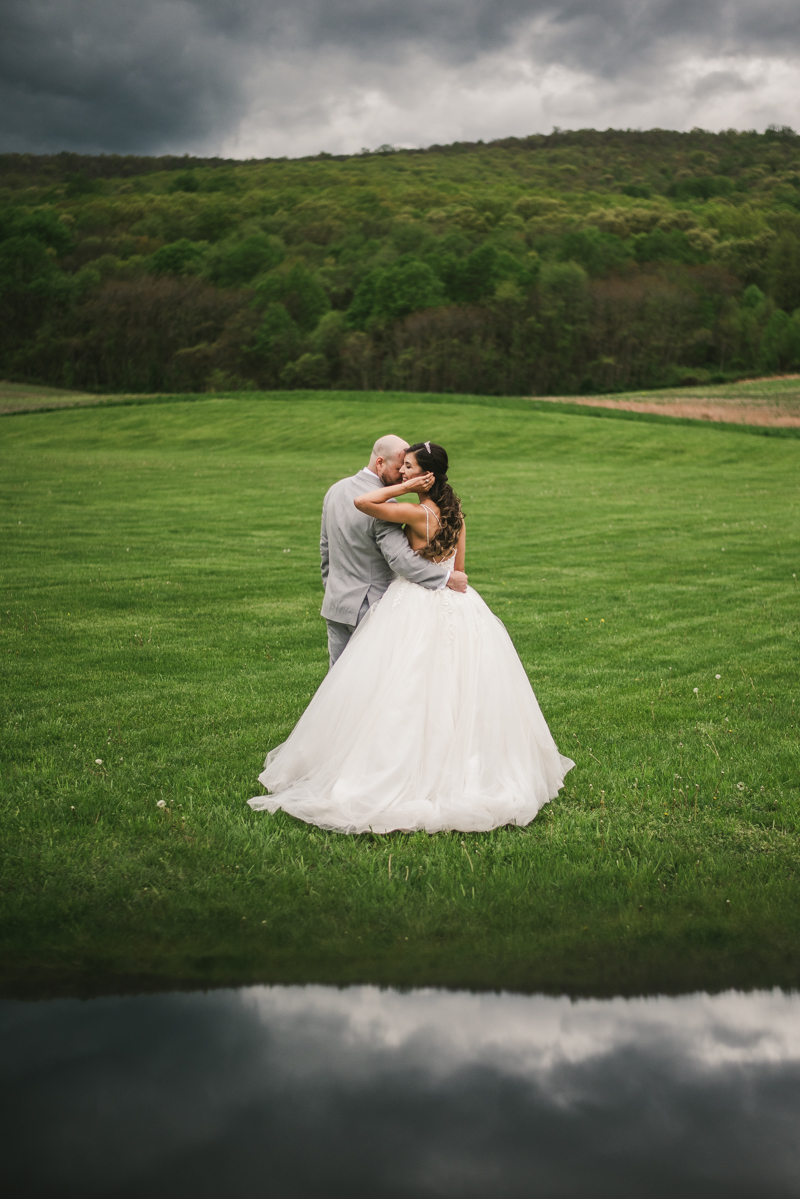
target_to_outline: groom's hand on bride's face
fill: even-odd
[[[451,573],[446,586],[458,592],[465,593],[467,589],[468,576],[464,572],[453,570]]]

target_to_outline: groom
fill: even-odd
[[[355,508],[354,498],[382,486],[391,486],[401,481],[400,469],[409,444],[397,436],[387,435],[375,442],[368,466],[353,476],[339,481],[328,490],[323,503],[320,545],[322,578],[325,594],[321,612],[327,623],[330,666],[334,665],[356,628],[371,606],[378,602],[397,574],[430,589],[448,587],[461,593],[467,590],[467,575],[458,571],[448,571],[413,552],[401,526],[369,517]]]

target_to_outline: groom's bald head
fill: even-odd
[[[405,440],[395,435],[385,435],[377,440],[373,447],[368,468],[376,474],[387,487],[400,481],[400,470],[408,444]]]

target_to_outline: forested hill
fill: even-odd
[[[764,133],[574,132],[398,152],[388,147],[354,156],[242,162],[183,158],[0,155],[0,373],[8,378],[91,389],[146,391],[329,386],[516,394],[567,394],[800,369],[800,138],[787,128]]]

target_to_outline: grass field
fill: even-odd
[[[0,422],[2,541],[0,652],[3,713],[0,987],[9,994],[264,980],[464,985],[602,993],[800,983],[800,840],[797,714],[800,440],[701,426],[525,410],[524,403],[413,396],[292,393],[6,416]],[[509,828],[491,834],[347,838],[246,808],[265,754],[289,732],[327,669],[317,551],[319,507],[327,485],[363,465],[373,437],[387,431],[440,441],[451,453],[451,477],[468,513],[470,580],[509,628],[560,748],[578,761],[564,791],[527,829]]]

